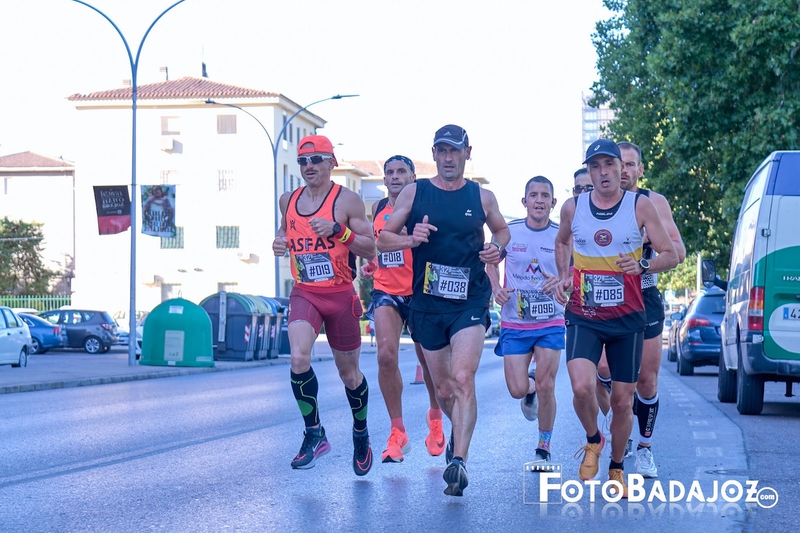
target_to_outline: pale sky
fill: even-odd
[[[475,170],[488,178],[506,216],[525,216],[519,201],[525,181],[535,175],[544,175],[556,184],[557,213],[581,161],[581,93],[589,90],[596,77],[596,54],[590,38],[597,20],[609,17],[600,0],[388,1],[377,0],[277,2],[253,0],[185,0],[155,24],[142,49],[137,78],[140,85],[164,80],[160,66],[168,66],[170,79],[201,75],[201,62],[206,61],[209,78],[222,83],[282,93],[301,105],[337,94],[361,94],[356,98],[320,103],[310,109],[329,122],[321,132],[333,139],[339,159],[384,159],[397,153],[428,160],[434,131],[448,122],[463,126],[469,133]],[[71,0],[0,0],[0,155],[29,151],[69,159],[81,140],[73,121],[80,118],[66,98],[72,94],[119,88],[132,75],[123,43],[111,24],[94,11]],[[147,26],[173,2],[168,0],[94,0],[89,2],[110,17],[126,36],[134,58]]]

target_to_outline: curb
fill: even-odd
[[[289,357],[247,363],[245,366],[235,366],[231,365],[208,367],[202,367],[144,372],[124,375],[92,377],[55,381],[47,381],[18,385],[0,386],[0,395],[7,394],[89,386],[172,377],[176,377],[204,373],[215,372],[236,371],[264,367],[290,365]],[[321,356],[315,356],[311,358],[312,362],[332,360],[333,355],[325,355]],[[154,368],[166,368],[164,367],[150,367]]]

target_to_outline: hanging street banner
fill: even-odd
[[[142,221],[141,232],[148,235],[162,237],[176,237],[175,214],[175,202],[176,190],[175,185],[141,185],[142,209]]]
[[[94,186],[94,191],[98,221],[99,235],[105,235],[118,234],[128,230],[131,225],[131,204],[128,187],[124,186]]]

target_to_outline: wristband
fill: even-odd
[[[338,240],[346,246],[348,246],[356,239],[356,234],[351,231],[350,228],[346,228],[343,234]]]
[[[499,243],[493,240],[490,243],[491,245],[496,246],[499,252],[502,252],[502,245]]]

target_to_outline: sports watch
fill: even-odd
[[[339,222],[334,222],[333,228],[333,232],[331,236],[332,237],[338,235],[341,231],[341,226]]]
[[[646,259],[643,258],[639,260],[639,264],[642,269],[642,274],[647,274],[650,267],[650,262]]]

